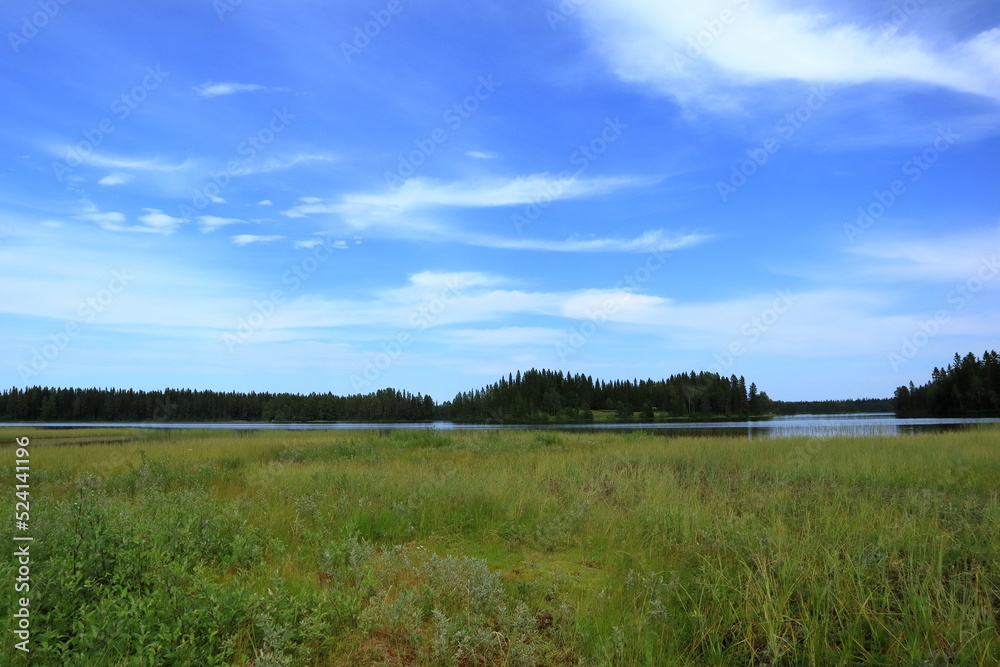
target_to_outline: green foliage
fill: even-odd
[[[294,394],[248,393],[182,390],[144,391],[93,388],[87,389],[59,388],[35,386],[22,389],[15,388],[0,392],[0,420],[19,421],[198,422],[226,421],[277,422],[345,421],[423,421],[435,418],[435,403],[431,397],[388,388],[363,395],[338,396],[331,393],[302,395]]]
[[[980,360],[972,352],[963,357],[956,353],[952,363],[942,369],[934,367],[931,382],[916,388],[912,382],[907,386],[899,387],[895,393],[895,414],[901,417],[971,417],[1000,415],[1000,355],[995,351],[986,351]]]
[[[559,630],[568,618],[568,611],[555,624],[550,613],[543,624],[524,602],[512,602],[499,573],[490,569],[485,560],[466,556],[439,556],[421,547],[397,547],[378,553],[371,552],[362,564],[371,574],[370,594],[360,614],[361,645],[371,647],[370,638],[377,637],[390,642],[390,653],[406,653],[409,662],[444,666],[473,665],[516,665],[526,667],[546,663],[548,659],[558,655]],[[370,653],[365,658],[370,661],[374,656]]]
[[[996,616],[1000,576],[997,428],[924,436],[763,440],[513,430],[461,432],[182,432],[109,444],[115,433],[98,432],[86,447],[45,444],[83,437],[76,432],[32,432],[32,665],[651,665],[975,665],[1000,663]],[[0,581],[13,581],[17,561],[0,558]],[[12,544],[11,522],[0,527],[0,539]],[[2,510],[13,512],[13,495],[5,493]],[[11,664],[28,664],[25,657],[8,652]]]
[[[594,420],[594,410],[604,410],[613,414],[617,422],[632,421],[636,409],[640,408],[643,421],[654,421],[658,416],[667,419],[720,418],[772,414],[773,403],[764,392],[757,393],[756,385],[751,384],[752,393],[748,396],[745,380],[734,375],[728,378],[709,372],[675,374],[664,380],[631,380],[606,382],[581,374],[573,375],[555,371],[532,369],[522,374],[512,375],[480,390],[460,393],[451,402],[442,405],[442,415],[461,422],[509,423],[581,422]]]

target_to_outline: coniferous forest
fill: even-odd
[[[970,353],[963,358],[957,353],[951,365],[934,369],[930,383],[898,387],[893,399],[859,399],[820,401],[774,401],[754,383],[733,375],[727,378],[713,372],[680,373],[663,380],[596,380],[587,375],[535,369],[510,375],[480,389],[460,393],[448,402],[436,403],[431,396],[388,388],[356,395],[224,392],[172,389],[151,391],[33,387],[0,391],[0,421],[87,422],[409,422],[439,420],[490,423],[581,422],[596,420],[624,422],[705,419],[739,419],[772,415],[813,414],[837,414],[892,411],[899,417],[967,417],[1000,415],[1000,355],[990,350],[981,359]]]
[[[590,421],[598,410],[613,412],[616,421],[630,421],[634,414],[642,421],[653,421],[658,419],[735,418],[770,414],[774,408],[772,400],[753,383],[748,386],[744,378],[733,375],[729,378],[707,372],[672,375],[667,380],[616,380],[608,383],[583,374],[573,375],[554,371],[533,369],[523,374],[513,374],[477,391],[461,393],[447,406],[451,419],[463,422],[529,423],[549,420],[568,421]]]
[[[970,353],[963,357],[956,353],[952,362],[946,368],[933,368],[931,381],[918,387],[911,381],[908,386],[900,386],[895,393],[895,412],[898,417],[975,417],[1000,416],[1000,357],[996,351],[986,351],[981,359]]]
[[[587,376],[535,369],[511,375],[481,389],[460,393],[453,400],[437,404],[430,395],[414,394],[390,388],[364,395],[244,393],[169,389],[161,391],[51,388],[37,386],[24,389],[13,388],[0,394],[0,421],[210,422],[411,421],[444,420],[495,423],[529,423],[549,421],[586,421],[594,418],[594,411],[604,411],[606,419],[618,421],[701,418],[738,418],[772,413],[775,404],[755,385],[735,376],[725,378],[713,373],[679,374],[665,380],[599,381]]]
[[[430,396],[414,395],[389,388],[365,395],[338,396],[331,394],[246,393],[184,390],[142,391],[111,389],[81,389],[45,388],[37,386],[21,390],[15,388],[0,394],[0,419],[10,421],[131,422],[221,422],[236,421],[261,422],[358,421],[417,421],[437,419],[437,407]]]
[[[826,400],[818,401],[775,401],[775,415],[801,415],[805,414],[826,415],[836,415],[870,413],[890,413],[894,411],[894,398],[862,398],[860,399]]]

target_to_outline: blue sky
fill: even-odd
[[[957,353],[995,349],[1000,331],[1000,4],[986,0],[826,2],[586,0],[499,2],[184,0],[144,3],[13,0],[0,9],[4,35],[0,140],[0,335],[2,384],[355,393],[390,386],[445,399],[517,370],[546,367],[606,378],[659,378],[694,369],[744,375],[779,400],[885,396],[912,379],[920,383]]]

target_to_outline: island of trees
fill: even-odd
[[[985,417],[1000,416],[1000,358],[996,351],[987,351],[979,359],[972,352],[963,357],[956,353],[952,362],[944,368],[933,368],[931,381],[918,387],[911,381],[908,386],[900,386],[895,393],[895,414],[900,417]]]
[[[733,375],[728,378],[707,372],[672,375],[664,380],[618,380],[607,382],[581,374],[565,374],[557,371],[533,369],[524,373],[513,374],[479,390],[458,394],[447,406],[450,418],[460,422],[505,423],[569,422],[594,420],[596,412],[602,412],[614,421],[626,422],[635,419],[645,422],[675,419],[728,419],[767,415],[773,412],[773,401],[752,382],[748,388],[745,378]]]

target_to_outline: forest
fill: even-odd
[[[891,413],[894,409],[894,398],[863,398],[861,399],[827,400],[815,401],[775,401],[774,411],[776,415],[800,415],[804,414],[827,415],[885,413]]]
[[[585,421],[594,419],[594,411],[604,411],[604,420],[619,421],[702,418],[740,418],[773,413],[774,403],[755,385],[735,376],[726,378],[713,373],[679,374],[664,380],[617,380],[610,382],[555,371],[534,369],[513,374],[481,389],[460,393],[452,400],[438,404],[429,396],[389,388],[362,395],[216,392],[174,389],[151,391],[33,387],[23,389],[13,388],[0,393],[0,420],[18,422],[42,421],[95,422],[319,422],[342,421],[370,422],[446,420],[493,423],[532,423],[550,421]]]
[[[706,372],[679,373],[662,380],[595,380],[589,375],[535,369],[510,374],[485,387],[457,394],[452,400],[436,403],[431,396],[388,388],[367,394],[348,395],[202,391],[186,389],[146,391],[100,388],[81,389],[40,387],[14,388],[0,392],[0,421],[135,422],[409,422],[440,420],[485,423],[523,423],[609,421],[619,422],[706,419],[741,419],[774,415],[893,412],[899,417],[968,417],[1000,415],[1000,356],[991,350],[978,359],[972,352],[962,358],[957,352],[951,365],[933,370],[931,381],[919,387],[912,382],[897,389],[893,399],[862,399],[815,401],[775,401],[746,378]]]
[[[556,371],[532,369],[524,373],[511,374],[480,390],[458,394],[447,407],[451,420],[463,422],[530,423],[549,421],[588,421],[594,419],[594,411],[611,411],[615,421],[631,421],[637,411],[639,420],[647,422],[663,419],[719,418],[739,418],[771,414],[774,402],[751,381],[748,389],[745,378],[733,375],[729,378],[706,372],[673,375],[664,380],[616,380],[609,383],[584,374],[571,375]]]
[[[996,351],[986,351],[980,359],[971,352],[962,358],[957,352],[952,362],[944,368],[935,367],[932,372],[931,381],[918,387],[911,381],[908,386],[900,386],[895,393],[895,413],[897,417],[977,417],[1000,416],[1000,357]]]
[[[337,396],[333,394],[243,393],[168,389],[161,391],[137,391],[133,390],[46,388],[37,386],[21,390],[16,388],[0,393],[0,420],[13,421],[128,422],[219,422],[402,421],[419,421],[437,419],[437,407],[431,397],[388,388],[364,395]]]

